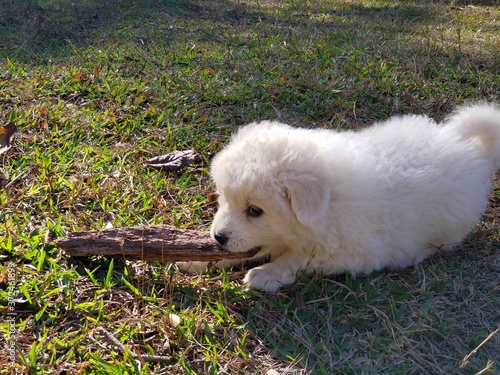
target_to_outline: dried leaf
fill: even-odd
[[[0,154],[1,154],[5,152],[12,146],[13,142],[13,135],[18,131],[17,126],[13,123],[8,123],[7,125],[1,126],[0,127]]]
[[[211,203],[217,202],[219,195],[218,193],[209,193],[207,196],[208,202]]]
[[[76,74],[75,79],[77,81],[85,81],[89,80],[89,78],[87,74],[85,72],[81,71]]]
[[[1,170],[0,171],[0,188],[5,188],[7,185],[9,180],[9,176],[8,173]],[[2,148],[1,150],[0,148],[0,154],[1,152]]]
[[[190,150],[180,151],[176,150],[168,154],[152,158],[146,161],[145,164],[149,167],[154,169],[168,171],[172,172],[180,170],[187,167],[197,156],[196,152],[194,150]]]

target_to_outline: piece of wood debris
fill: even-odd
[[[63,238],[55,239],[55,244],[71,256],[77,257],[102,256],[118,256],[132,260],[155,260],[165,262],[190,261],[215,261],[225,259],[237,259],[250,258],[258,253],[258,248],[243,253],[232,253],[223,249],[211,239],[209,233],[195,230],[183,230],[170,226],[161,224],[150,226],[138,226],[106,229],[101,231],[74,232]]]
[[[192,149],[182,151],[176,150],[168,154],[151,158],[144,162],[146,165],[151,168],[164,171],[175,172],[187,167],[190,163],[198,157],[197,153]]]

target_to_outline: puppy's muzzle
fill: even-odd
[[[222,232],[216,232],[214,235],[215,240],[221,245],[224,245],[228,242],[229,238],[229,237]]]

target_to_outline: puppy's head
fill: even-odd
[[[231,141],[213,160],[211,170],[219,195],[219,209],[215,216],[211,230],[211,237],[231,252],[243,252],[256,247],[267,249],[288,247],[304,235],[304,231],[323,218],[327,210],[330,196],[330,185],[324,173],[325,164],[318,160],[320,154],[317,145],[307,138],[307,130],[294,129],[286,125],[274,122],[253,123],[239,130]]]

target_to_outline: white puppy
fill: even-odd
[[[358,132],[298,129],[276,122],[253,123],[239,130],[227,146],[212,160],[211,173],[217,187],[220,207],[215,216],[211,230],[212,237],[230,252],[242,252],[257,247],[261,248],[260,255],[269,255],[272,261],[249,271],[244,280],[252,288],[272,292],[295,281],[297,271],[302,269],[307,272],[365,274],[387,267],[398,268],[409,266],[443,249],[450,249],[461,242],[481,216],[487,204],[493,175],[500,166],[500,109],[492,104],[480,104],[461,108],[441,125],[424,116],[395,117]]]

